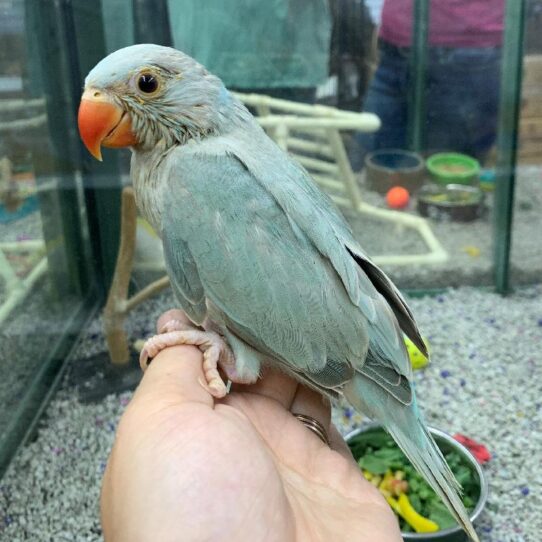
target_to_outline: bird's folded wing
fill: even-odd
[[[162,235],[163,239],[164,255],[168,276],[169,276],[172,288],[183,309],[191,320],[198,325],[202,324],[206,316],[207,311],[203,286],[199,277],[196,265],[187,244],[180,236],[178,231],[174,226],[175,220],[168,224],[173,227],[166,227],[166,233]]]
[[[202,156],[172,153],[167,175],[169,186],[163,203],[162,230],[166,257],[174,285],[182,300],[192,304],[192,310],[200,311],[202,289],[207,302],[220,312],[224,324],[241,338],[260,351],[288,364],[295,370],[313,373],[322,385],[336,386],[348,379],[353,364],[362,364],[367,351],[366,321],[362,313],[351,302],[334,268],[300,229],[289,218],[276,201],[242,164],[233,156]]]
[[[379,298],[379,294],[384,298],[393,312],[401,329],[414,343],[422,353],[427,354],[426,347],[410,309],[400,293],[387,276],[370,260],[354,237],[350,227],[327,194],[320,190],[303,167],[292,160],[286,159],[266,144],[261,152],[269,154],[267,160],[248,152],[246,144],[236,144],[231,137],[229,143],[225,143],[226,148],[243,162],[262,186],[272,195],[291,220],[303,231],[320,252],[328,258],[339,275],[352,301],[359,307],[370,322],[374,321],[377,309],[374,304],[374,300]],[[272,167],[261,165],[267,163],[273,163]],[[239,135],[235,140],[242,140],[243,135]],[[345,251],[352,257],[346,257]]]

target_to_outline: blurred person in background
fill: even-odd
[[[360,106],[360,102],[365,94],[371,77],[374,70],[375,56],[374,36],[376,31],[375,24],[375,1],[361,0],[329,0],[333,22],[329,68],[330,76],[336,78],[336,86],[335,95],[331,104],[343,109],[358,111]]]
[[[483,161],[496,140],[500,78],[501,50],[504,25],[504,0],[430,0],[430,14],[426,79],[426,99],[425,150],[430,152],[448,150],[465,153]],[[361,168],[365,154],[383,148],[406,148],[410,88],[413,83],[409,60],[412,37],[413,17],[413,0],[385,0],[381,15],[381,24],[378,36],[379,63],[363,104],[363,110],[377,114],[383,123],[381,129],[373,134],[358,134],[356,147],[350,151],[354,169]]]

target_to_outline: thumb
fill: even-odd
[[[188,345],[179,345],[165,348],[156,355],[146,370],[143,378],[131,402],[136,406],[141,403],[152,403],[153,408],[162,408],[165,404],[172,405],[186,403],[202,403],[212,407],[213,399],[203,384],[205,380],[202,363],[203,363],[202,353],[197,347]],[[190,321],[184,312],[178,309],[172,309],[165,312],[157,319],[157,332],[160,333],[172,323],[180,323],[185,326],[196,327]]]
[[[157,408],[167,405],[190,403],[202,403],[211,407],[214,405],[214,400],[205,387],[205,376],[203,370],[203,357],[201,351],[196,346],[182,345],[168,347],[157,354],[147,369],[133,397],[132,403],[148,402],[153,401]]]
[[[188,345],[179,345],[165,348],[156,355],[146,370],[141,382],[132,400],[135,405],[142,403],[153,403],[148,407],[155,408],[161,408],[166,405],[199,402],[213,407],[213,401],[212,397],[201,383],[205,382],[202,364],[202,353],[197,347]],[[171,322],[180,322],[185,325],[194,326],[184,312],[176,308],[165,312],[160,316],[157,322],[157,329],[159,333]]]

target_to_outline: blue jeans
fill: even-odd
[[[456,48],[430,47],[428,53],[426,80],[426,105],[425,148],[426,152],[450,151],[461,152],[482,160],[495,142],[499,100],[501,48]],[[394,46],[385,42],[380,42],[380,61],[364,102],[363,111],[375,113],[381,120],[382,128],[373,134],[358,133],[356,137],[359,148],[353,150],[352,158],[354,169],[361,167],[366,153],[383,148],[407,148],[408,105],[409,91],[412,81],[409,65],[409,49]]]

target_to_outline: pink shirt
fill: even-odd
[[[504,10],[505,0],[430,0],[430,14],[429,41],[430,45],[449,47],[492,47],[501,45],[504,25]],[[413,0],[385,0],[383,8],[380,34],[381,38],[397,46],[410,46],[413,8]]]

